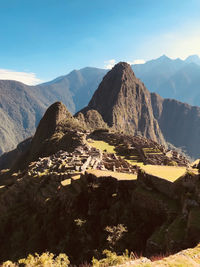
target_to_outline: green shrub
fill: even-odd
[[[34,256],[30,254],[29,254],[27,258],[21,259],[17,262],[19,263],[14,263],[10,261],[7,261],[3,263],[2,267],[16,267],[20,266],[31,267],[39,266],[37,267],[50,267],[48,266],[57,267],[67,267],[69,264],[70,263],[67,255],[65,254],[59,254],[56,258],[53,253],[52,253],[47,252],[40,255],[36,253],[35,254]]]
[[[112,252],[108,250],[104,250],[103,253],[106,257],[100,260],[98,260],[93,257],[92,262],[93,266],[97,267],[106,266],[111,266],[123,264],[125,262],[131,259],[128,254],[128,250],[126,250],[126,251],[123,255],[119,256],[114,252]]]

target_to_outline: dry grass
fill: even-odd
[[[103,141],[88,139],[88,141],[89,145],[93,147],[102,151],[102,152],[104,151],[108,153],[116,153],[115,148],[115,146],[112,146],[107,143]]]
[[[110,176],[117,179],[118,180],[136,180],[137,178],[137,174],[133,174],[117,172],[110,171],[96,170],[87,170],[87,173],[90,173],[94,175],[99,178],[100,177],[110,177]]]
[[[163,178],[169,181],[173,182],[183,175],[184,175],[186,171],[186,167],[179,167],[169,166],[151,165],[143,165],[142,168],[145,172],[161,178]]]

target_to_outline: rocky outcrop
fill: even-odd
[[[71,118],[72,120],[72,116],[64,104],[60,102],[56,102],[48,108],[40,122],[38,126],[31,145],[37,147],[42,142],[52,136],[55,132],[56,128],[60,122],[64,121],[67,118]]]
[[[80,111],[77,115],[77,118],[83,125],[85,127],[88,129],[92,129],[93,130],[103,128],[105,129],[109,127],[108,126],[104,121],[102,117],[98,111],[96,110],[87,110],[84,115]]]
[[[200,137],[200,107],[191,106],[185,103],[180,102],[172,99],[164,99],[157,94],[151,93],[151,100],[154,116],[158,122],[160,128],[167,142],[172,143],[174,146],[183,148],[191,157],[195,158],[199,158],[200,154],[199,152],[200,150],[199,135]]]
[[[130,65],[124,62],[120,62],[109,72],[106,75],[93,96],[87,107],[80,111],[82,113],[86,115],[89,110],[95,110],[99,112],[106,123],[118,131],[121,132],[132,135],[136,135],[140,133],[146,137],[163,144],[165,143],[164,138],[154,117],[151,105],[151,99],[150,94],[142,82],[135,77]]]
[[[29,149],[22,155],[18,158],[11,170],[11,172],[15,171],[19,169],[23,169],[28,166],[29,163],[36,160],[40,157],[48,156],[60,150],[70,151],[70,152],[83,143],[83,135],[82,131],[85,129],[80,125],[80,122],[72,116],[63,103],[59,102],[56,102],[48,108],[46,112],[41,120],[34,136],[31,142]]]

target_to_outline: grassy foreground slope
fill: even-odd
[[[169,257],[164,257],[161,255],[155,258],[150,259],[142,257],[138,257],[133,254],[129,256],[127,252],[120,256],[117,256],[117,254],[108,250],[104,251],[105,258],[98,260],[94,258],[91,265],[85,264],[85,266],[89,266],[100,267],[110,266],[145,267],[196,267],[200,266],[200,245],[198,245],[194,248],[187,249],[179,252],[173,255],[167,256]],[[21,259],[14,263],[11,261],[7,261],[0,265],[2,267],[16,267],[21,266],[32,267],[37,266],[46,267],[50,266],[55,267],[67,267],[70,263],[70,262],[66,254],[60,254],[56,257],[54,254],[46,252],[40,255],[36,253],[37,254],[33,255],[29,254],[26,258]]]

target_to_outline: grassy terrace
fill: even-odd
[[[115,146],[113,146],[107,143],[107,142],[96,140],[89,139],[88,141],[89,145],[104,152],[104,151],[108,153],[114,153],[116,154],[127,161],[129,163],[133,165],[143,166],[144,165],[143,162],[138,162],[138,155],[132,155],[128,158],[130,159],[126,159],[126,157],[122,155],[118,155],[115,150]]]
[[[158,177],[163,178],[172,182],[173,182],[179,178],[180,176],[184,175],[186,171],[186,167],[179,167],[169,166],[151,165],[143,165],[142,168],[146,173],[151,174]]]
[[[186,171],[186,167],[169,166],[153,165],[145,165],[141,162],[137,162],[137,155],[133,156],[130,156],[130,159],[126,159],[125,157],[120,155],[123,158],[129,163],[133,165],[137,165],[141,167],[145,172],[158,177],[163,178],[172,182],[173,182],[183,175]],[[90,145],[102,151],[102,152],[105,151],[109,153],[116,153],[115,148],[115,146],[110,145],[107,143],[103,141],[101,141],[89,139],[88,141],[89,145]],[[152,149],[149,148],[144,151],[147,153],[155,153],[160,154],[160,153],[157,149],[156,151]],[[102,173],[100,174],[101,170],[98,175],[103,175]],[[114,172],[111,172],[113,177]],[[134,177],[136,176],[135,174],[133,179],[137,179]],[[106,176],[108,176],[109,175],[104,175]]]
[[[93,140],[89,139],[88,141],[89,145],[93,147],[102,151],[102,152],[104,151],[108,153],[116,153],[115,148],[115,146],[110,145],[107,143],[106,142],[97,140]]]

